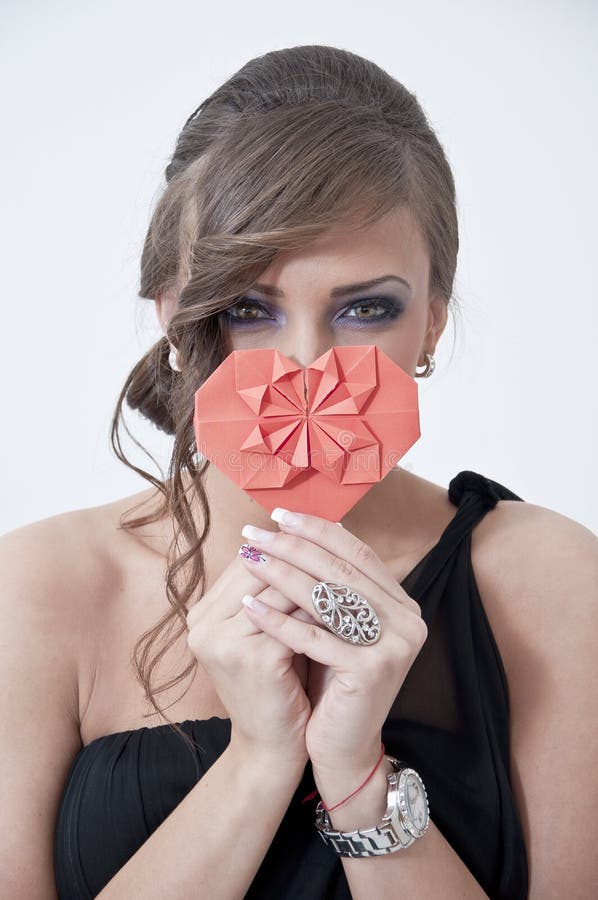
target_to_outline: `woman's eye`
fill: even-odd
[[[358,327],[369,322],[377,322],[394,319],[400,315],[403,310],[403,306],[391,297],[377,297],[356,301],[350,305],[338,319],[343,320],[353,320]],[[243,298],[223,312],[224,319],[231,325],[242,325],[256,322],[273,321],[273,318],[258,301],[247,298]]]
[[[355,318],[360,320],[392,318],[398,315],[399,310],[392,301],[372,299],[373,300],[360,301],[350,307],[344,314],[347,318]],[[356,315],[350,315],[350,313],[356,313]]]
[[[241,321],[255,321],[262,317],[255,315],[246,315],[243,313],[239,315],[238,311],[245,311],[249,310],[250,313],[265,312],[265,311],[257,301],[247,300],[242,300],[237,303],[225,311],[225,315],[234,320]],[[266,312],[266,318],[271,318]]]

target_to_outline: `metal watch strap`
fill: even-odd
[[[402,824],[398,800],[398,789],[399,773],[408,768],[405,764],[391,756],[384,757],[391,762],[393,771],[386,776],[388,784],[387,799],[387,810],[378,826],[346,832],[332,831],[330,818],[320,802],[316,809],[316,827],[324,842],[333,848],[338,855],[348,857],[362,857],[385,854],[409,847],[417,838],[406,829]]]

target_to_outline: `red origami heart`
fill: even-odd
[[[417,382],[375,345],[334,346],[304,370],[273,348],[232,351],[195,393],[194,428],[198,451],[271,513],[276,505],[338,521],[376,482],[380,481],[420,436]]]

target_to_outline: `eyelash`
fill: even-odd
[[[355,327],[361,327],[371,322],[377,323],[396,319],[403,311],[403,307],[392,298],[383,296],[378,296],[359,300],[351,304],[347,309],[353,309],[370,306],[379,306],[385,309],[384,314],[368,318],[360,318],[356,316],[346,317],[360,323]],[[227,324],[233,327],[245,327],[273,319],[271,316],[251,319],[242,319],[232,314],[231,310],[241,306],[249,306],[267,312],[260,302],[251,298],[241,298],[231,307],[221,313]]]

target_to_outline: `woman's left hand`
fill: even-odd
[[[311,515],[295,513],[297,525],[280,523],[280,531],[272,532],[245,526],[241,534],[267,558],[265,562],[243,559],[251,571],[299,607],[292,616],[268,606],[262,611],[246,607],[247,614],[262,630],[310,660],[307,690],[312,709],[305,736],[307,750],[314,766],[350,761],[353,766],[368,765],[379,753],[382,727],[410,668],[426,640],[428,631],[419,606],[405,591],[370,546],[336,523]],[[370,602],[379,620],[381,631],[379,639],[371,645],[352,644],[331,632],[322,622],[312,604],[311,594],[316,581],[329,581],[347,585]]]

